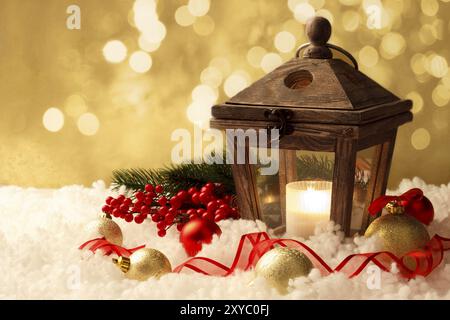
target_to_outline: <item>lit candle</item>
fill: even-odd
[[[331,195],[331,191],[332,183],[327,181],[297,181],[286,184],[286,231],[288,235],[295,236],[300,236],[306,238],[314,234],[315,226],[319,223],[329,221],[330,217]]]

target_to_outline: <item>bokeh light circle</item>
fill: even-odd
[[[103,54],[106,60],[107,61],[111,63],[119,63],[123,61],[127,56],[127,48],[122,41],[116,40],[112,40],[107,42],[103,48]]]
[[[274,43],[275,47],[279,52],[286,53],[292,51],[295,47],[296,43],[296,39],[294,35],[291,33],[287,31],[281,31],[275,36]]]
[[[225,94],[229,97],[231,97],[235,95],[242,90],[246,88],[249,84],[249,78],[247,74],[245,72],[241,71],[236,71],[238,72],[233,72],[225,81],[224,86],[224,90]]]
[[[423,128],[418,128],[412,133],[411,138],[411,143],[413,147],[417,150],[422,150],[426,149],[429,145],[431,140],[431,138],[430,134],[427,129]]]
[[[144,73],[150,70],[150,69],[152,65],[152,59],[150,55],[146,52],[142,51],[135,51],[130,57],[129,64],[132,70],[138,73]]]
[[[87,136],[91,136],[96,134],[99,128],[100,124],[98,119],[97,116],[92,113],[84,113],[79,117],[77,122],[77,126],[79,130],[82,134]]]
[[[64,124],[64,115],[60,109],[55,107],[54,107],[47,109],[43,116],[42,122],[43,121],[44,128],[51,132],[55,132],[59,131],[63,128]]]
[[[264,72],[268,73],[270,72],[282,64],[282,60],[281,56],[275,53],[268,53],[263,56],[263,57],[261,61],[261,67],[264,71]]]

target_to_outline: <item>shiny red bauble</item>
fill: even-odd
[[[221,236],[221,230],[219,226],[214,222],[208,219],[197,218],[190,221],[185,224],[180,233],[180,240],[186,252],[189,256],[193,256],[197,254],[202,248],[202,244],[206,243],[207,244],[211,243],[214,234]]]

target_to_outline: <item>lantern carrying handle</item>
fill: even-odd
[[[354,68],[357,70],[359,69],[358,64],[356,60],[349,52],[342,48],[338,46],[331,44],[327,43],[323,45],[325,46],[340,52],[350,59],[350,60],[353,64]],[[296,57],[297,59],[300,55],[300,52],[304,49],[310,46],[311,44],[310,42],[302,44],[297,50],[296,53]]]

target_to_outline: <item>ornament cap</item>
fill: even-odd
[[[391,214],[403,214],[405,211],[405,209],[403,205],[402,205],[397,201],[390,201],[385,207],[387,211]]]
[[[100,218],[112,219],[111,215],[108,213],[103,212],[100,214]]]
[[[123,273],[125,273],[129,271],[130,267],[130,259],[126,257],[121,256],[117,259],[113,258],[112,260],[114,264],[116,264],[120,269]]]

